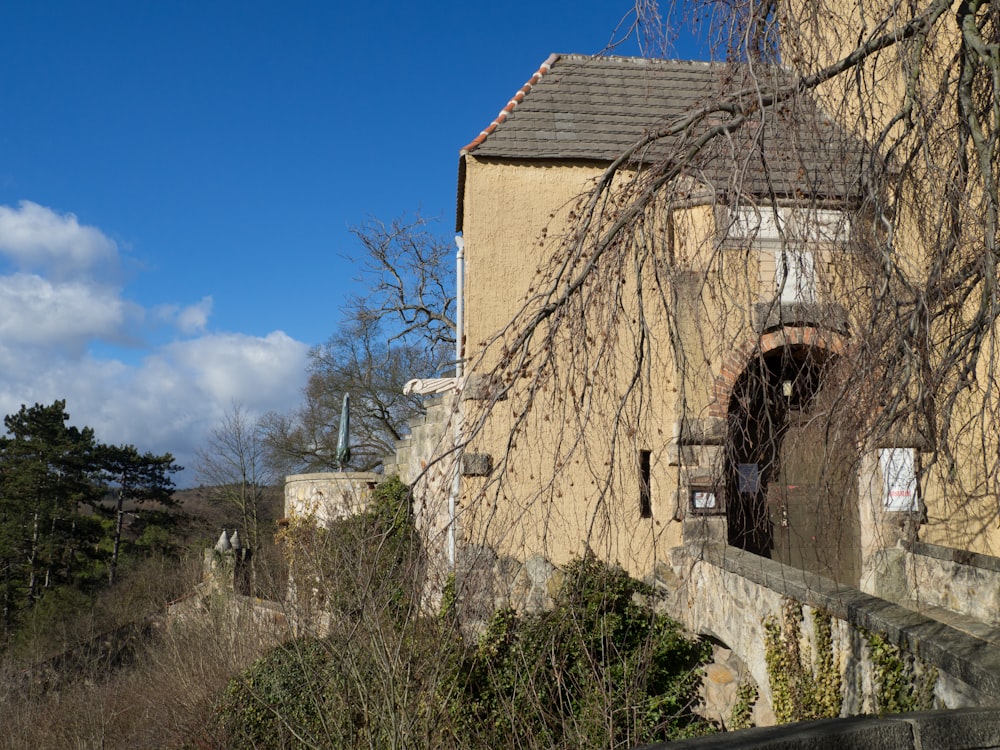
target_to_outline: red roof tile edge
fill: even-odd
[[[463,154],[473,150],[485,141],[488,136],[499,126],[530,91],[533,87],[560,57],[558,53],[553,53],[545,60],[539,68],[514,96],[500,112],[495,120],[472,141],[459,152]]]

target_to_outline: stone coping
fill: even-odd
[[[729,732],[688,740],[647,746],[645,750],[715,750],[725,748],[729,750],[833,750],[843,748],[862,750],[993,750],[1000,748],[1000,710],[985,708],[973,708],[897,715],[882,717],[852,717]]]
[[[913,554],[1000,573],[1000,558],[992,556],[954,548],[922,542],[902,540],[901,545],[905,550]]]
[[[976,689],[986,698],[990,699],[986,705],[1000,705],[1000,646],[972,635],[921,613],[833,581],[730,546],[718,544],[690,545],[687,554],[771,589],[784,596],[823,610],[857,628],[880,634],[896,645],[907,649],[935,667]]]
[[[379,482],[386,478],[381,474],[373,472],[349,472],[327,471],[313,473],[294,475],[289,475],[285,477],[285,483],[309,481],[348,480],[375,481]]]

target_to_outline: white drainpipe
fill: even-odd
[[[459,232],[454,239],[457,247],[456,260],[456,310],[455,381],[456,385],[455,396],[458,400],[455,406],[454,440],[455,444],[455,464],[452,490],[449,497],[448,538],[448,552],[450,568],[454,571],[456,563],[456,512],[458,499],[461,489],[461,454],[458,449],[462,439],[462,408],[461,379],[464,373],[464,238]]]

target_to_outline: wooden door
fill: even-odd
[[[788,425],[780,446],[777,470],[768,487],[768,508],[773,530],[772,558],[789,565],[826,576],[844,584],[857,586],[860,578],[860,537],[855,454],[852,441],[846,439],[830,426],[821,409],[813,408],[809,412],[789,411]]]

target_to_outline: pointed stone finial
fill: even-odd
[[[226,530],[224,528],[214,548],[215,552],[224,553],[231,551],[233,547],[229,536]]]
[[[238,550],[242,549],[241,541],[239,537],[238,530],[234,530],[230,538],[231,549]]]

